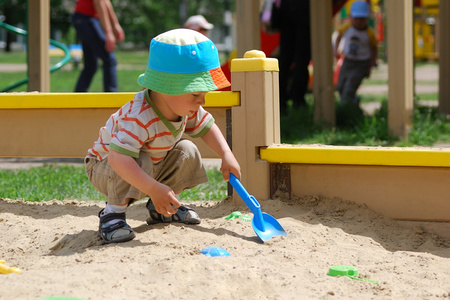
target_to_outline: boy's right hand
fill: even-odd
[[[171,216],[177,212],[178,208],[181,204],[177,198],[175,192],[171,188],[164,184],[157,182],[152,190],[150,197],[155,208],[157,212],[162,214],[166,216]]]

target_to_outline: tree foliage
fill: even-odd
[[[158,34],[171,29],[182,27],[186,19],[190,16],[196,14],[201,14],[219,30],[224,26],[224,14],[226,10],[234,10],[234,0],[111,0],[120,23],[124,30],[126,35],[126,42],[130,42],[137,47],[146,47],[151,39]],[[58,31],[62,33],[63,39],[67,39],[67,35],[71,29],[70,16],[77,0],[50,0],[50,24],[52,33]],[[0,15],[5,15],[5,22],[14,26],[27,23],[27,0],[0,0]]]

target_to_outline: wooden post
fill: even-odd
[[[438,111],[442,114],[450,114],[450,86],[448,82],[450,77],[450,54],[448,50],[450,47],[450,39],[448,35],[450,28],[450,1],[440,1],[439,6],[439,23],[440,27],[439,32],[439,106]]]
[[[237,57],[243,57],[245,52],[254,49],[261,49],[260,36],[260,21],[259,17],[260,5],[260,0],[236,0],[237,31]]]
[[[50,34],[50,11],[49,0],[41,0],[37,1],[33,0],[28,0],[28,43],[27,47],[28,57],[28,66],[29,86],[28,91],[50,92],[50,84],[49,57],[48,53]]]
[[[334,95],[333,72],[332,66],[333,64],[333,55],[331,39],[332,31],[332,18],[330,17],[332,12],[332,1],[326,0],[316,0],[310,1],[311,27],[311,50],[314,69],[313,78],[313,92],[315,101],[314,114],[314,122],[335,125],[335,100]]]
[[[414,90],[413,79],[413,1],[407,0],[390,0],[385,2],[386,6],[388,30],[387,42],[388,76],[388,84],[389,88],[388,95],[388,124],[389,130],[392,135],[406,139],[412,127],[413,105],[413,94]]]
[[[250,194],[261,200],[270,198],[270,181],[269,162],[259,159],[259,148],[280,143],[279,87],[278,66],[278,60],[271,58],[266,58],[262,51],[253,50],[245,53],[244,58],[231,60],[231,74],[232,90],[240,92],[241,96],[240,106],[232,107],[232,149],[241,167],[242,176],[241,181]],[[233,197],[236,203],[241,201],[236,192]]]

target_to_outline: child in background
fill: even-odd
[[[340,55],[338,46],[342,40],[344,44],[343,52],[344,60],[340,71],[337,85],[337,89],[340,95],[342,105],[352,103],[359,106],[359,100],[356,95],[356,93],[363,79],[370,76],[371,70],[376,64],[378,42],[374,30],[368,26],[368,22],[370,15],[370,5],[365,1],[355,1],[352,5],[350,11],[350,22],[343,25],[337,29],[338,33],[334,47],[334,56],[338,59]]]
[[[128,206],[133,202],[148,196],[147,208],[153,222],[182,222],[188,224],[199,224],[200,219],[197,213],[189,207],[182,206],[176,196],[183,191],[208,181],[199,151],[193,142],[181,138],[184,133],[193,138],[201,138],[222,160],[221,169],[224,179],[228,181],[230,172],[240,178],[240,167],[214,119],[202,106],[205,102],[205,94],[209,91],[217,90],[230,85],[221,70],[216,46],[205,35],[189,29],[176,29],[158,35],[151,42],[147,69],[138,79],[138,83],[146,89],[136,94],[133,100],[127,103],[109,118],[105,126],[100,129],[99,137],[85,159],[88,177],[93,186],[108,198],[106,207],[100,211],[99,236],[107,243],[124,242],[134,238],[135,234],[130,226],[126,223],[125,213]]]

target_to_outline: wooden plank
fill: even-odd
[[[48,52],[50,36],[50,5],[49,0],[42,0],[38,1],[27,1],[28,9],[28,73],[29,78],[28,89],[29,91],[50,92],[50,65]]]
[[[314,112],[314,122],[322,124],[335,125],[335,103],[333,77],[333,56],[332,45],[330,41],[332,34],[332,18],[330,17],[332,13],[332,1],[323,0],[310,1],[311,19],[311,51],[314,68],[313,92],[315,101]]]
[[[439,29],[438,35],[439,39],[439,107],[438,109],[439,113],[444,114],[450,115],[450,86],[448,82],[448,78],[450,78],[450,51],[447,50],[450,49],[450,39],[448,33],[450,30],[450,1],[440,1],[439,8],[439,26],[437,26]]]
[[[450,176],[450,168],[424,167],[374,166],[348,165],[298,164],[291,164],[292,197],[319,196],[331,198],[337,198],[347,201],[351,201],[368,207],[386,216],[401,220],[450,222],[450,194],[447,189]]]
[[[386,2],[387,24],[392,24],[389,28],[389,32],[387,36],[387,54],[389,62],[388,79],[389,88],[388,95],[388,124],[389,130],[392,135],[406,139],[412,127],[413,105],[413,94],[414,90],[413,79],[413,1],[407,0],[390,0]]]
[[[88,148],[90,148],[98,137],[98,132],[112,113],[134,97],[134,93],[14,93],[0,95],[0,135],[2,139],[0,146],[0,156],[11,157],[84,157]],[[207,94],[205,108],[212,114],[225,137],[227,137],[227,118],[230,119],[229,113],[230,107],[240,104],[240,95],[236,92],[216,92]],[[194,140],[205,158],[217,158],[216,154],[212,151],[199,139]]]
[[[260,5],[260,0],[236,0],[236,15],[237,21],[236,28],[238,28],[237,33],[237,57],[243,57],[244,53],[250,50],[260,50],[261,46],[260,37],[260,21],[259,17]]]

